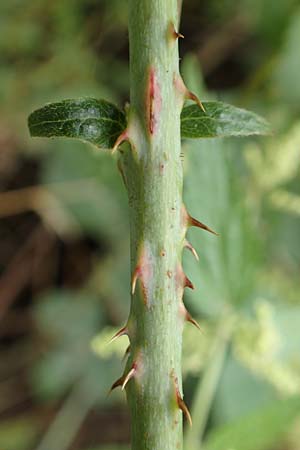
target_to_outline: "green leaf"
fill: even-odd
[[[265,407],[234,422],[220,427],[209,434],[205,443],[204,448],[206,450],[266,450],[278,445],[293,422],[299,415],[300,407],[300,397],[291,397],[291,398],[274,402],[271,406]]]
[[[270,134],[270,128],[268,123],[263,118],[252,112],[245,110],[220,102],[204,102],[205,113],[198,105],[191,105],[183,108],[181,115],[181,134],[183,138],[208,138],[238,136],[261,135]]]
[[[99,100],[91,98],[85,98],[81,99],[70,99],[55,103],[48,104],[32,113],[29,117],[28,124],[31,136],[40,137],[59,137],[76,138],[92,144],[100,148],[112,148],[117,138],[126,127],[126,123],[125,114],[114,105],[104,100]]]

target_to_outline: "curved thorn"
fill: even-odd
[[[176,271],[176,276],[175,274],[176,279],[176,283],[177,287],[182,288],[189,287],[187,288],[194,289],[194,285],[193,284],[185,274],[183,271],[181,264],[178,264]],[[172,273],[170,271],[170,276],[167,271],[167,275],[169,276],[170,279]]]
[[[195,102],[201,108],[204,113],[206,112],[204,107],[203,105],[197,96],[187,88],[181,76],[175,75],[174,80],[174,84],[177,90],[180,92],[184,99],[189,99]]]
[[[123,384],[124,380],[124,375],[122,376],[114,382],[109,391],[107,395],[108,397],[112,391],[116,388],[120,386],[120,388]]]
[[[109,341],[108,344],[110,344],[117,339],[122,336],[127,335],[128,335],[128,331],[127,326],[125,326],[119,330]]]
[[[194,226],[205,230],[217,236],[220,235],[213,230],[203,223],[194,218],[189,215],[188,218],[188,225],[190,226]]]
[[[186,321],[190,322],[191,323],[198,329],[202,332],[201,328],[197,321],[192,317],[190,313],[186,310]]]
[[[179,395],[177,395],[177,403],[179,408],[183,413],[188,421],[190,426],[192,426],[192,420],[191,415],[187,406],[182,398],[179,393]]]
[[[175,388],[176,402],[179,408],[183,413],[187,419],[190,425],[191,427],[192,425],[192,420],[191,415],[186,404],[185,403],[180,393],[179,387],[178,384],[178,379],[173,373],[172,375],[174,383]]]
[[[187,287],[191,289],[194,289],[194,285],[193,284],[186,275],[185,277],[184,282],[184,287]]]
[[[184,241],[184,247],[190,250],[194,256],[197,261],[199,261],[199,257],[197,252],[190,242],[186,239]]]
[[[182,34],[177,31],[176,30],[175,26],[173,22],[170,22],[169,29],[169,35],[171,39],[173,39],[177,40],[179,38],[183,38],[184,40],[184,35]]]
[[[140,270],[138,266],[134,271],[132,276],[131,287],[131,291],[132,295],[134,295],[136,287],[137,279],[138,281]]]
[[[136,364],[134,363],[131,369],[128,373],[124,379],[124,381],[123,381],[121,389],[124,390],[127,384],[130,380],[130,379],[134,377],[136,370]]]
[[[118,137],[111,151],[112,155],[123,142],[128,140],[128,132],[126,128]]]
[[[153,277],[153,272],[151,254],[145,243],[144,242],[140,248],[139,247],[138,253],[137,262],[134,270],[132,274],[131,283],[131,294],[133,295],[135,294],[137,281],[140,280],[141,290],[142,295],[144,303],[149,308],[148,299],[148,290],[151,289],[150,282],[152,275]]]
[[[202,110],[205,114],[206,112],[206,111],[202,103],[198,97],[197,96],[197,95],[188,90],[186,92],[186,97],[191,100],[195,102]]]

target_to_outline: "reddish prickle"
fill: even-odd
[[[149,292],[151,289],[151,284],[150,282],[153,275],[152,260],[151,254],[148,249],[146,244],[144,243],[142,247],[139,252],[138,260],[137,265],[132,275],[131,286],[131,292],[133,296],[136,288],[136,284],[139,278],[141,284],[144,300],[145,306],[151,306],[148,303]]]
[[[173,377],[175,390],[176,402],[179,408],[183,413],[191,426],[192,426],[192,420],[191,415],[186,404],[185,403],[180,393],[179,387],[178,384],[178,378],[174,376]]]
[[[209,227],[203,223],[194,218],[190,216],[188,218],[188,225],[190,226],[194,226],[205,230],[217,236],[218,236],[218,233],[217,233]]]
[[[197,261],[199,261],[199,257],[197,252],[190,242],[186,239],[184,241],[184,247],[190,250],[191,252],[194,256]]]
[[[124,378],[125,378],[123,374],[119,379],[115,381],[111,387],[109,392],[108,395],[112,392],[115,388],[120,387],[122,386],[124,382]]]
[[[137,362],[133,362],[132,366],[128,373],[126,375],[124,374],[117,380],[113,383],[109,392],[109,395],[115,388],[120,387],[123,391],[130,380],[132,378],[135,376],[137,369]]]
[[[190,289],[194,289],[194,285],[193,284],[185,274],[183,271],[181,264],[179,264],[176,271],[176,278],[177,286],[180,288],[184,287],[182,288],[189,287]]]
[[[137,369],[137,364],[138,363],[134,362],[130,370],[126,376],[125,377],[122,384],[122,390],[124,390],[127,384],[130,380],[131,379],[135,376]]]
[[[187,310],[183,302],[181,301],[179,308],[180,313],[184,318],[184,320],[191,323],[195,326],[201,331],[202,331],[198,323],[191,315]]]
[[[191,315],[186,309],[186,321],[187,321],[191,323],[197,328],[201,331],[202,331],[199,324],[198,323]]]
[[[112,147],[111,153],[113,154],[122,143],[129,140],[128,128],[127,130],[126,128],[118,137],[114,144],[113,149]]]
[[[125,335],[128,335],[128,330],[127,325],[122,328],[110,339],[109,343],[111,343],[118,338]]]
[[[183,399],[179,394],[177,397],[177,402],[179,409],[181,409],[183,413],[188,421],[190,426],[192,426],[192,419],[189,411],[188,408]]]
[[[190,279],[185,275],[184,287],[187,287],[191,289],[194,289],[194,286]]]
[[[200,108],[201,108],[203,112],[206,112],[204,107],[199,98],[187,88],[181,76],[179,75],[175,75],[174,79],[174,83],[175,87],[180,94],[182,95],[184,99],[189,99],[197,103]]]
[[[195,102],[202,110],[205,114],[206,111],[202,103],[198,97],[197,96],[197,95],[188,90],[186,92],[186,98],[191,100]]]
[[[217,233],[213,230],[203,223],[192,217],[187,211],[184,205],[182,207],[182,218],[183,226],[188,227],[194,226],[205,230],[210,232],[213,234],[218,236],[218,233]],[[184,244],[188,247],[186,244],[187,241],[184,241]]]
[[[176,30],[175,26],[173,22],[170,22],[169,28],[168,31],[168,37],[171,38],[172,41],[177,39],[182,38],[184,39],[184,35],[177,31]]]

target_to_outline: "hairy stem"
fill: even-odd
[[[185,408],[182,398],[181,373],[181,359],[182,331],[185,315],[182,298],[185,281],[181,266],[181,256],[186,228],[182,205],[182,166],[180,158],[180,115],[184,97],[179,80],[178,39],[176,31],[178,20],[178,0],[130,0],[129,25],[131,89],[131,100],[126,135],[132,147],[122,153],[119,165],[128,191],[130,212],[131,244],[132,296],[131,309],[126,330],[130,340],[130,354],[124,374],[120,382],[126,386],[132,421],[132,450],[182,450],[182,412]]]

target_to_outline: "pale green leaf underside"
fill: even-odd
[[[181,136],[184,138],[211,138],[237,136],[262,135],[270,134],[270,128],[268,123],[261,117],[255,113],[220,102],[204,102],[205,113],[198,105],[193,105],[183,108],[181,115]]]
[[[100,100],[89,98],[71,99],[55,103],[48,104],[32,113],[29,117],[28,124],[31,136],[42,137],[59,137],[76,138],[90,143],[100,148],[112,148],[117,138],[126,127],[126,121],[124,113],[114,105],[104,100]]]

